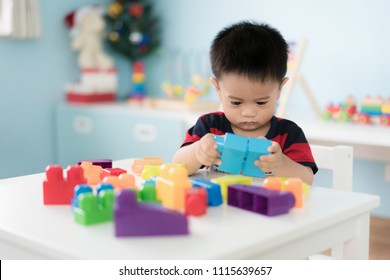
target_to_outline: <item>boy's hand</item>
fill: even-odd
[[[277,176],[279,170],[282,164],[283,158],[283,154],[279,144],[276,142],[272,141],[271,145],[268,149],[269,155],[264,155],[259,158],[260,159],[255,161],[255,165],[259,167],[263,172],[267,173],[271,173]]]
[[[217,145],[214,139],[214,134],[209,133],[205,135],[197,142],[197,146],[195,152],[195,156],[198,161],[203,165],[207,166],[211,166],[214,163],[219,164],[221,163],[219,159],[218,160],[219,154],[217,151]]]

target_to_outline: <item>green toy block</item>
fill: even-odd
[[[142,202],[148,202],[159,203],[161,202],[157,199],[155,182],[151,180],[147,180],[149,181],[145,181],[143,187],[139,192],[139,197]]]
[[[223,201],[226,202],[227,200],[227,189],[228,185],[238,184],[245,185],[252,185],[253,179],[254,178],[246,176],[240,175],[226,175],[219,177],[211,180],[211,181],[220,185],[221,186],[221,190]]]
[[[78,207],[73,207],[75,222],[81,224],[86,225],[90,225],[109,221],[113,221],[113,207],[115,199],[115,195],[113,190],[102,190],[97,196],[92,193],[82,193],[77,197],[78,201]]]

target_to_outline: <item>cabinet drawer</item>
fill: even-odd
[[[74,107],[62,107],[57,110],[57,141],[58,145],[57,149],[58,161],[63,166],[71,164],[83,159],[109,158],[115,160],[133,157],[151,157],[162,156],[165,162],[170,162],[174,153],[180,146],[184,138],[185,130],[185,121],[179,119],[172,114],[156,113],[140,110],[125,110],[121,109],[115,110],[108,110],[103,107],[98,109],[89,109]]]

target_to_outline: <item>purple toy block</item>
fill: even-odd
[[[228,205],[240,208],[257,213],[269,216],[274,216],[282,214],[288,213],[289,209],[293,207],[295,203],[295,199],[294,195],[290,192],[271,190],[262,187],[258,187],[245,185],[228,185]]]
[[[167,209],[159,205],[148,203],[138,203],[136,192],[130,189],[123,189],[117,193],[114,209],[115,233],[116,237],[129,236],[145,236],[168,235],[185,235],[189,234],[187,217],[180,213],[173,210]]]
[[[94,159],[92,160],[83,160],[78,162],[78,165],[81,165],[82,162],[90,162],[94,165],[97,165],[102,167],[103,169],[108,168],[112,168],[112,160],[110,159]]]

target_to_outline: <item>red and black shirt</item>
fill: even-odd
[[[279,143],[283,153],[292,160],[305,166],[311,167],[314,174],[318,171],[317,165],[316,165],[308,142],[302,129],[298,125],[291,121],[273,116],[271,120],[271,126],[265,137],[270,140]],[[234,133],[228,120],[223,112],[214,112],[203,115],[197,120],[196,124],[187,131],[185,139],[182,145],[182,147],[193,143],[199,140],[208,133],[211,133],[217,135],[223,135],[227,132],[235,134]]]

